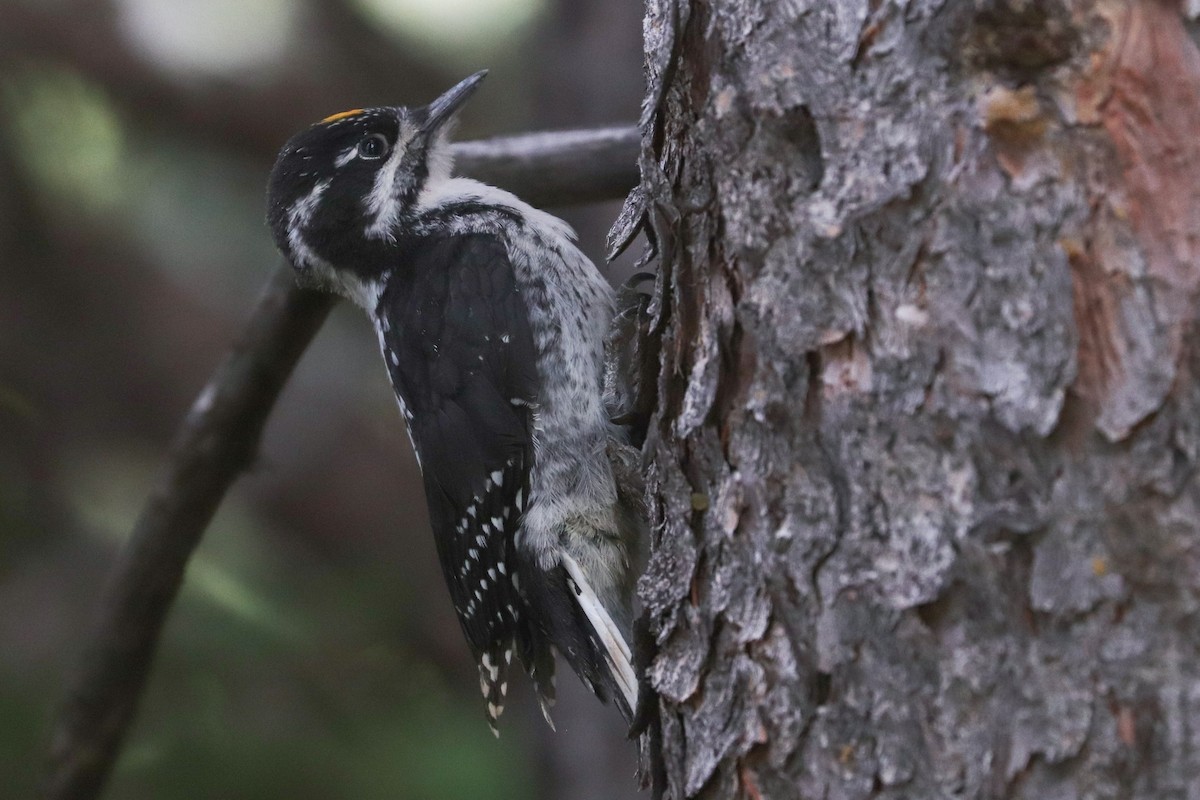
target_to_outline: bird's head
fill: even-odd
[[[427,106],[357,109],[332,115],[292,137],[280,151],[270,177],[268,193],[268,220],[276,245],[292,263],[302,283],[351,295],[362,281],[377,273],[427,183],[450,176],[451,162],[447,137],[454,114],[488,73],[481,71],[458,83]]]

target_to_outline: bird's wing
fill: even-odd
[[[529,492],[529,474],[533,459],[532,411],[539,395],[536,350],[526,311],[504,243],[490,234],[462,234],[415,241],[385,284],[376,313],[383,352],[421,466],[438,553],[452,600],[470,647],[480,665],[481,683],[492,725],[503,707],[507,668],[515,646],[524,648],[528,623],[516,583],[514,540]]]

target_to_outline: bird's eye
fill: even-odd
[[[381,134],[376,133],[368,136],[359,142],[357,149],[358,157],[368,160],[376,160],[381,158],[387,154],[389,147],[388,140]]]

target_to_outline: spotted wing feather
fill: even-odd
[[[481,685],[493,731],[507,688],[507,670],[515,649],[525,661],[538,647],[518,589],[514,540],[528,493],[533,454],[531,409],[539,393],[535,345],[503,242],[487,234],[414,239],[382,293],[377,310],[382,346],[422,469],[429,510],[442,569],[466,639],[480,667]]]

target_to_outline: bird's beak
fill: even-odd
[[[486,76],[488,71],[482,70],[461,81],[436,99],[427,108],[427,118],[421,128],[427,134],[432,133],[444,125],[470,96]]]

